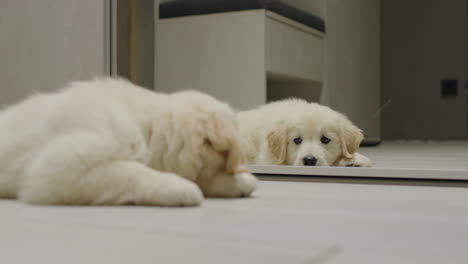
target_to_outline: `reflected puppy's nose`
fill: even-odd
[[[303,164],[306,166],[315,166],[317,162],[317,160],[314,156],[308,155],[310,156],[305,156],[303,159]]]

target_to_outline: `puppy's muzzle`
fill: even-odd
[[[317,164],[317,160],[314,156],[308,155],[303,158],[303,164],[306,166],[315,166]]]

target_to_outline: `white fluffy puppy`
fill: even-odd
[[[249,196],[256,187],[255,176],[242,171],[236,117],[230,107],[205,94],[194,92],[182,92],[168,95],[145,90],[124,80],[102,79],[94,81],[74,83],[62,91],[52,94],[36,95],[0,113],[0,198],[15,198],[35,204],[90,204],[111,205],[128,204],[174,206],[200,205],[203,196],[232,197]]]
[[[276,165],[336,166],[371,166],[371,161],[366,157],[356,152],[363,137],[361,130],[343,115],[325,106],[298,99],[286,99],[286,100],[270,103],[255,109],[238,113],[238,118],[241,134],[241,147],[245,159],[251,164]]]

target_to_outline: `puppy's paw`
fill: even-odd
[[[237,184],[239,191],[239,196],[246,197],[250,196],[252,192],[256,189],[257,185],[257,181],[256,177],[249,173],[244,172],[235,175],[235,180]]]
[[[371,160],[367,157],[357,152],[355,154],[354,152],[354,157],[350,159],[346,159],[344,158],[340,160],[337,164],[337,166],[354,167],[370,167],[373,165],[372,164]]]
[[[148,202],[151,204],[163,206],[199,206],[202,202],[203,198],[203,194],[197,185],[194,183],[178,176],[172,176],[174,177],[169,177],[156,188],[153,189]]]
[[[210,197],[223,197],[228,198],[245,197],[250,196],[252,192],[256,189],[257,183],[257,179],[251,174],[246,172],[242,172],[234,175],[222,174],[212,178],[208,182],[204,182],[200,184],[204,194]]]
[[[361,154],[356,152],[354,156],[353,162],[353,166],[356,167],[371,167],[372,165],[372,164],[371,160],[367,157]]]

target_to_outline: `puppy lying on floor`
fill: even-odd
[[[59,92],[52,94],[37,95],[7,109],[0,113],[0,198],[15,198],[34,204],[103,205],[137,204],[142,205],[183,206],[200,205],[203,196],[230,197],[249,196],[256,188],[256,178],[242,170],[236,118],[230,107],[205,94],[194,92],[182,92],[169,95],[148,91],[123,80],[102,79],[89,82],[78,82]]]
[[[270,103],[255,109],[238,113],[238,118],[241,136],[241,147],[244,157],[249,164],[276,165],[336,166],[358,166],[371,167],[371,161],[366,157],[356,152],[363,138],[362,131],[343,115],[325,106],[298,99],[286,99],[286,100]]]

